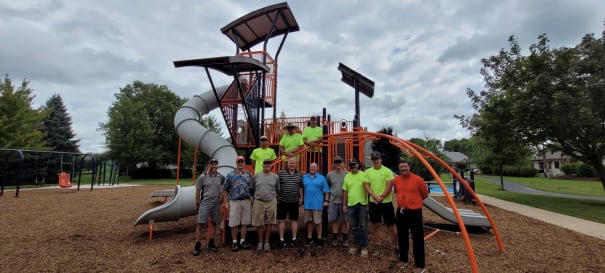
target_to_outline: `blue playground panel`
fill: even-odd
[[[439,185],[430,185],[428,188],[430,193],[443,193],[443,192]],[[454,192],[454,187],[452,186],[446,186],[448,193],[453,194]]]

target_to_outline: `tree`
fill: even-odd
[[[54,151],[79,152],[79,146],[78,144],[79,140],[75,140],[75,135],[71,127],[72,123],[71,118],[68,113],[60,95],[55,94],[47,101],[45,106],[48,112],[48,114],[44,120],[43,131],[46,135],[44,139],[49,147]]]
[[[444,158],[446,156],[440,151],[442,150],[441,141],[437,139],[432,139],[425,136],[425,139],[417,138],[411,138],[409,141],[417,145],[422,147],[436,156],[440,158]],[[416,174],[420,176],[425,180],[429,181],[434,179],[433,175],[429,171],[422,163],[417,157],[405,155],[404,158],[410,162],[411,170]],[[446,170],[438,162],[432,159],[427,158],[428,162],[438,175]]]
[[[133,168],[139,163],[145,163],[152,168],[156,168],[176,162],[178,136],[174,133],[173,120],[177,108],[183,104],[185,100],[177,96],[165,86],[161,86],[154,84],[146,84],[139,81],[121,88],[119,93],[115,94],[116,100],[110,107],[108,111],[109,122],[100,124],[100,129],[104,132],[109,153],[112,158],[118,160],[122,166]]]
[[[402,153],[400,149],[390,143],[388,139],[384,138],[380,138],[379,140],[372,142],[372,150],[380,152],[382,155],[382,164],[392,170],[397,171],[398,169],[398,162],[401,157]],[[393,136],[393,128],[390,126],[386,126],[377,132],[378,133],[386,134]]]
[[[482,60],[484,66],[481,71],[486,84],[486,90],[478,92],[469,89],[467,93],[471,99],[477,113],[470,118],[462,121],[471,129],[482,131],[482,136],[492,144],[490,139],[508,139],[499,149],[509,150],[521,146],[535,146],[544,144],[548,147],[562,152],[593,167],[605,188],[605,168],[603,161],[605,150],[605,92],[605,30],[599,39],[588,33],[575,48],[550,49],[548,45],[549,40],[545,34],[539,36],[537,43],[530,46],[528,56],[523,56],[518,43],[514,36],[509,37],[510,49],[506,52],[503,48],[499,54]],[[506,125],[498,130],[490,130],[498,127],[493,123],[502,123]]]
[[[449,140],[444,142],[443,149],[444,151],[458,152],[462,153],[468,156],[471,149],[471,144],[468,138],[463,138],[461,139],[455,139]]]
[[[43,120],[46,114],[45,110],[33,109],[31,104],[34,99],[33,90],[28,87],[29,81],[23,80],[22,84],[16,90],[8,76],[9,75],[5,75],[4,81],[0,83],[0,147],[5,148],[43,150],[47,150],[46,144],[44,140],[44,133],[42,132]]]

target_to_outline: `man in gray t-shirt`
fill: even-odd
[[[332,246],[335,247],[341,245],[348,248],[348,223],[346,215],[342,210],[343,198],[343,192],[342,187],[344,178],[348,172],[343,167],[343,160],[340,156],[336,156],[333,163],[334,169],[325,176],[330,187],[330,194],[328,212],[328,222],[331,223],[332,239]],[[342,235],[339,234],[339,228],[342,232]]]
[[[271,171],[272,165],[272,160],[266,158],[263,162],[263,171],[255,174],[250,187],[251,192],[253,192],[254,199],[252,207],[252,225],[256,227],[259,240],[257,251],[270,251],[269,239],[272,229],[272,225],[276,224],[277,204],[277,194],[279,191],[279,176]]]
[[[195,206],[198,211],[198,216],[196,230],[196,241],[193,253],[194,256],[200,255],[201,249],[202,226],[210,222],[208,227],[210,236],[208,236],[208,250],[212,252],[216,252],[216,248],[214,240],[216,229],[216,223],[220,221],[220,206],[223,201],[222,186],[225,180],[224,176],[217,172],[218,164],[218,160],[214,158],[210,159],[207,171],[198,177],[195,184],[196,191],[195,196]]]

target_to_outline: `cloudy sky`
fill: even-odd
[[[326,106],[333,120],[352,119],[354,112],[354,93],[352,88],[340,82],[339,61],[375,81],[375,96],[371,99],[361,96],[361,121],[371,132],[392,125],[400,138],[429,137],[445,140],[470,136],[453,116],[457,114],[471,114],[473,110],[465,92],[467,88],[482,89],[481,60],[506,47],[508,35],[516,35],[525,50],[542,33],[548,33],[552,47],[576,45],[585,33],[594,33],[600,37],[605,16],[605,0],[525,0],[497,1],[469,0],[461,1],[431,0],[355,1],[351,0],[311,1],[297,1],[288,2],[301,30],[288,36],[279,58],[278,99],[277,112],[284,111],[287,116],[319,115]],[[17,86],[26,77],[34,91],[36,106],[44,104],[52,94],[60,94],[73,120],[73,128],[84,152],[103,152],[105,140],[97,125],[107,120],[106,112],[120,88],[136,80],[166,85],[179,96],[188,98],[207,90],[211,87],[201,70],[192,68],[174,68],[172,61],[230,55],[235,53],[235,45],[219,31],[221,27],[251,11],[273,4],[279,1],[221,0],[186,1],[146,0],[129,1],[115,0],[96,1],[26,0],[16,1],[0,0],[0,74],[7,74]],[[273,39],[269,45],[270,52],[274,52],[281,39]],[[218,77],[218,84],[227,83],[227,79]]]

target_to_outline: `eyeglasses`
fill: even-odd
[[[237,163],[244,163],[244,160],[237,160]]]
[[[340,164],[343,162],[341,160],[337,160],[333,162],[336,164]]]

